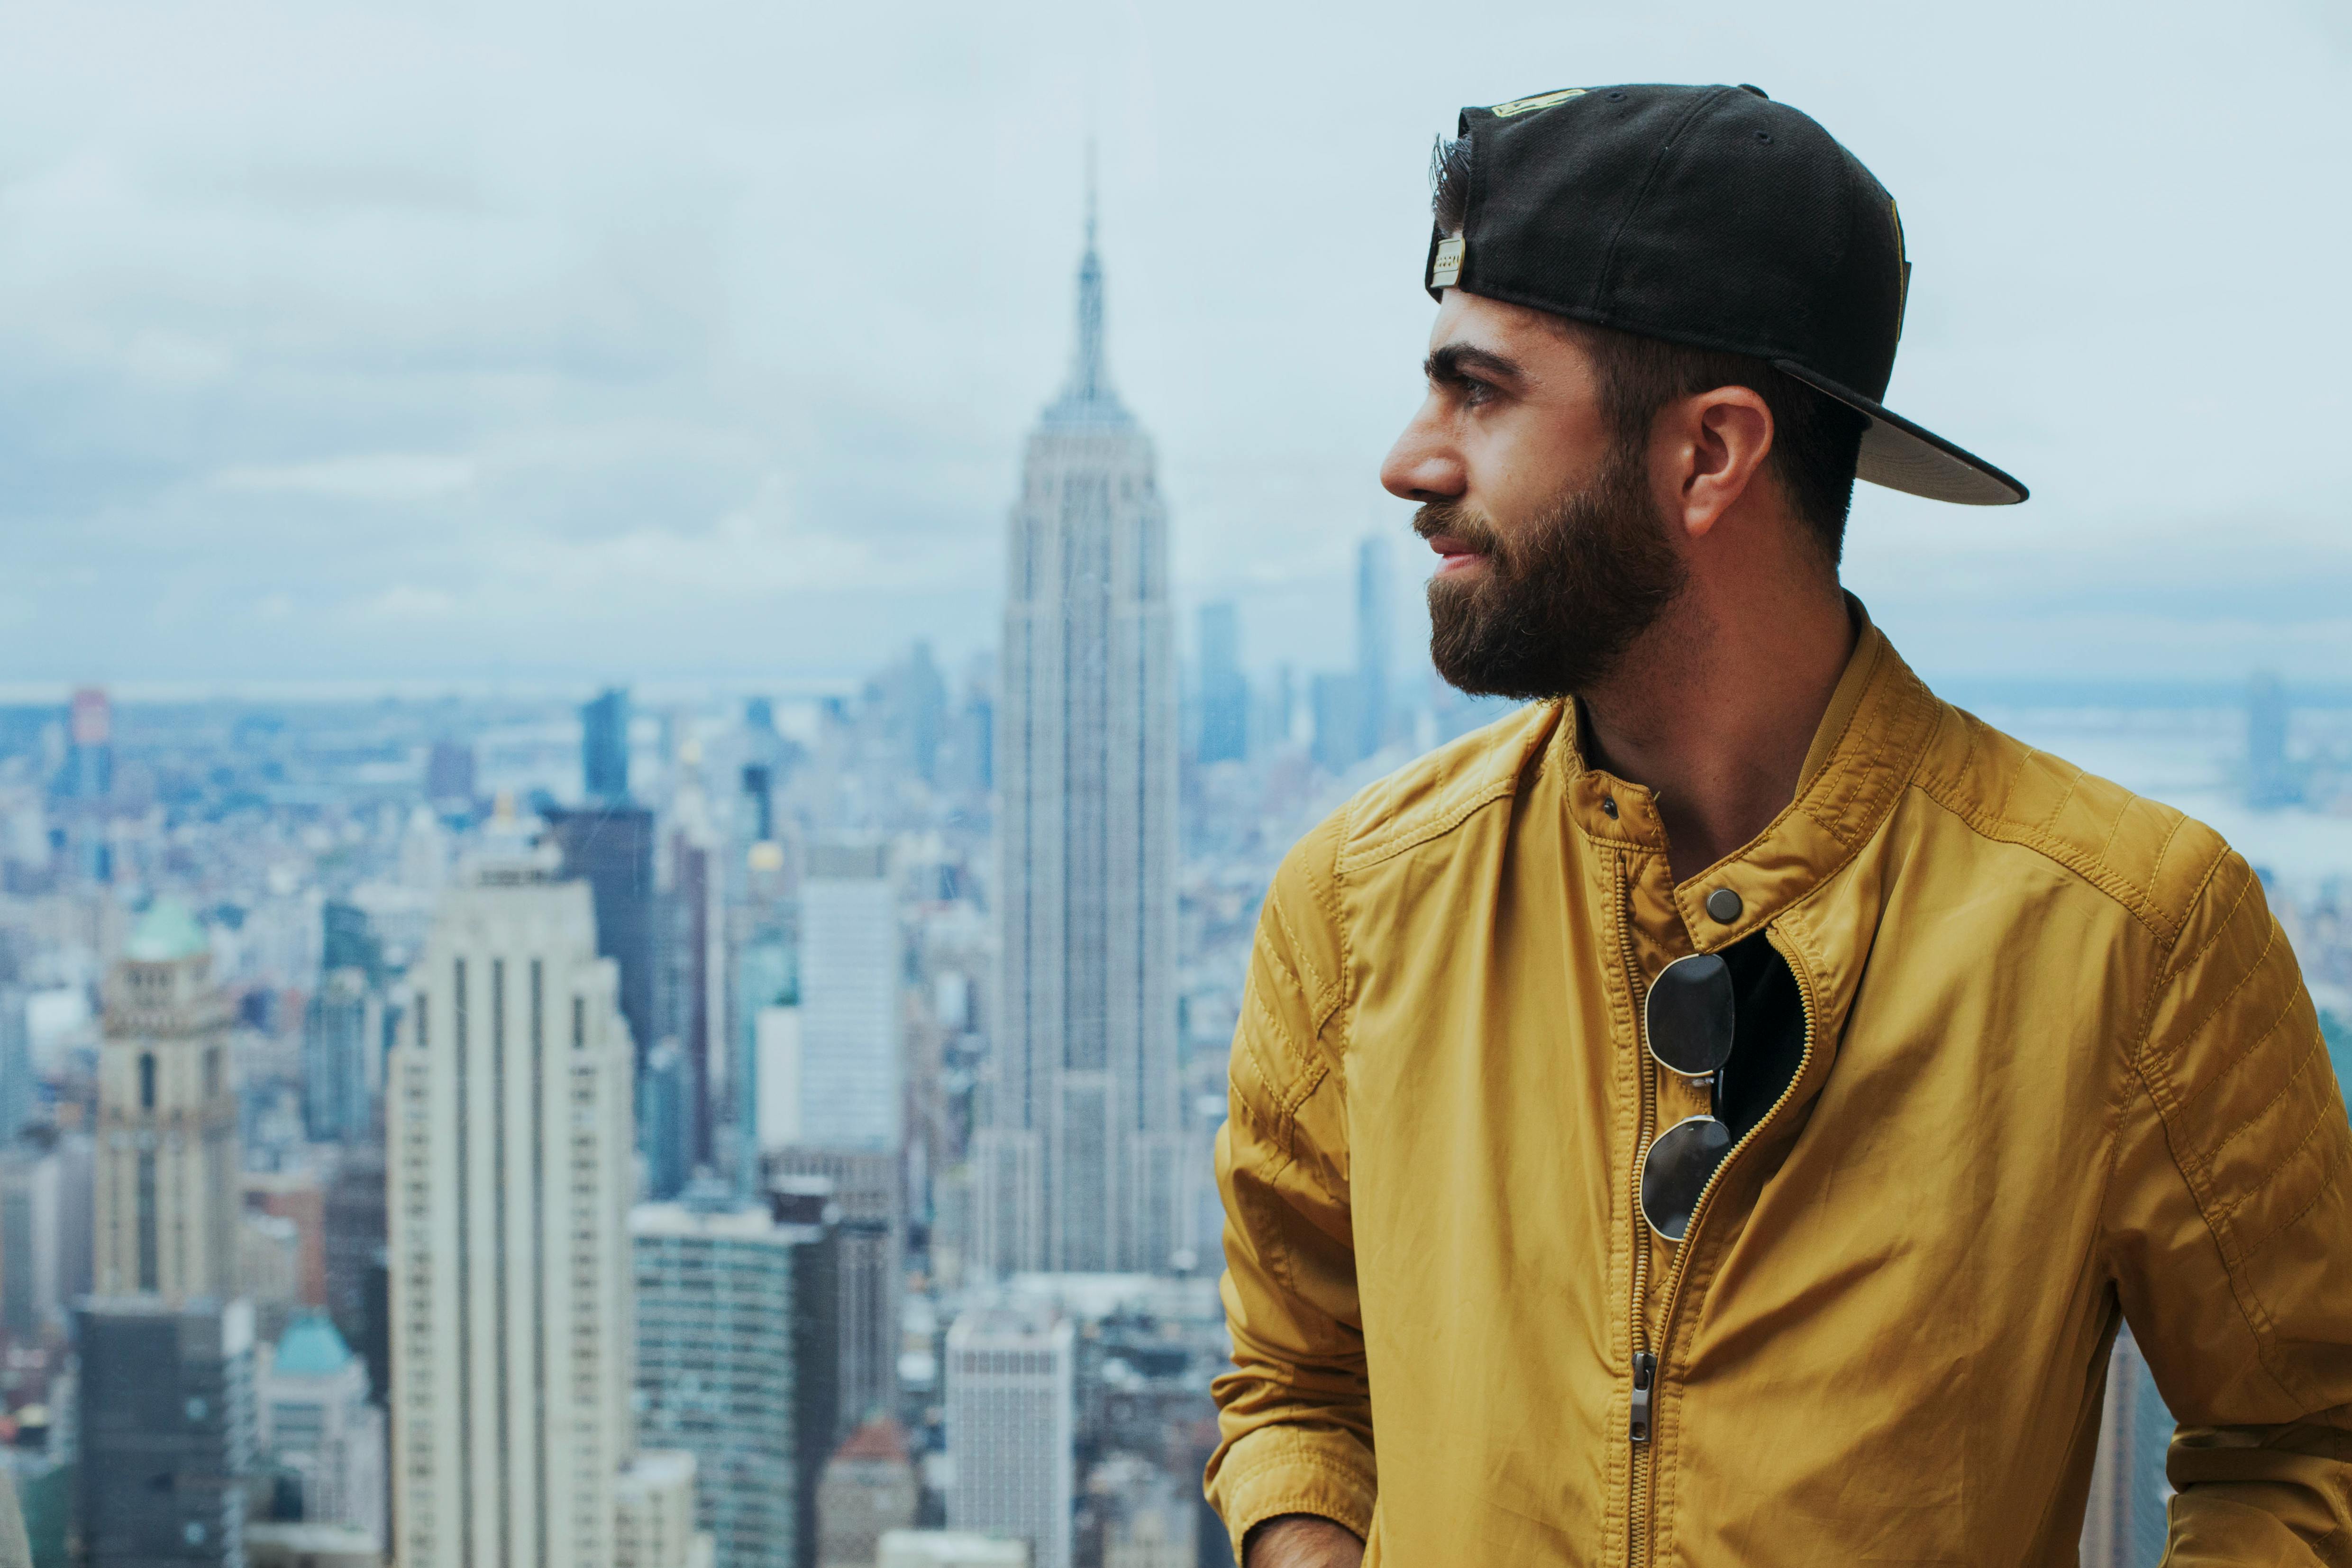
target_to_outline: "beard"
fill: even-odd
[[[1586,693],[1615,671],[1639,637],[1654,626],[1684,588],[1688,571],[1669,541],[1637,453],[1620,449],[1591,484],[1556,499],[1542,515],[1507,537],[1486,517],[1451,501],[1423,505],[1414,517],[1414,531],[1424,539],[1449,534],[1486,557],[1465,578],[1436,576],[1428,584],[1433,663],[1445,681],[1466,693],[1541,701]]]

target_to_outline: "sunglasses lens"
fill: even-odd
[[[1692,1117],[1667,1130],[1654,1141],[1644,1159],[1641,1192],[1643,1218],[1660,1236],[1673,1242],[1682,1241],[1697,1202],[1709,1179],[1727,1155],[1733,1141],[1727,1125],[1711,1117]]]
[[[1730,970],[1723,958],[1712,953],[1679,958],[1662,971],[1649,992],[1645,1006],[1645,1026],[1649,1048],[1656,1059],[1674,1072],[1692,1076],[1718,1072],[1732,1054],[1736,1007]]]

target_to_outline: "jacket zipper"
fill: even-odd
[[[1726,1155],[1702,1188],[1669,1270],[1660,1324],[1661,1340],[1670,1335],[1689,1256],[1713,1195],[1734,1163],[1790,1102],[1811,1061],[1815,1047],[1815,1015],[1812,995],[1802,975],[1790,964],[1805,1024],[1800,1059],[1789,1083],[1764,1115]],[[1658,1357],[1649,1349],[1646,1326],[1640,1319],[1637,1296],[1633,1431],[1634,1478],[1629,1521],[1629,1561],[1633,1568],[1644,1568],[1650,1560],[1654,1457],[1650,1448]],[[1647,1143],[1651,1076],[1643,1071],[1643,1152]],[[1649,1241],[1643,1223],[1637,1256],[1645,1263]],[[1636,1221],[1639,1225],[1639,1163],[1635,1170]]]
[[[1634,1522],[1648,1519],[1651,1477],[1648,1453],[1656,1359],[1650,1347],[1645,1306],[1651,1248],[1641,1205],[1641,1170],[1654,1135],[1656,1112],[1654,1078],[1643,1050],[1642,1018],[1644,992],[1632,933],[1633,887],[1630,853],[1621,853],[1618,861],[1620,886],[1619,930],[1621,952],[1633,1021],[1639,1112],[1629,1192],[1629,1214],[1633,1247],[1629,1311],[1633,1367],[1629,1435],[1633,1447],[1629,1466],[1628,1545],[1630,1568],[1642,1568],[1649,1557],[1646,1537],[1634,1531]]]

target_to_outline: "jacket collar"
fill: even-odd
[[[1673,889],[1671,897],[1696,949],[1707,952],[1737,942],[1801,901],[1850,860],[1885,822],[1920,761],[1937,722],[1940,705],[1849,595],[1860,635],[1815,733],[1794,798],[1754,840]],[[1664,857],[1668,843],[1652,791],[1586,764],[1581,716],[1571,700],[1555,742],[1570,813],[1587,839]],[[1708,910],[1709,896],[1724,889],[1738,897],[1738,913],[1726,921]]]

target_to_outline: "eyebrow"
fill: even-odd
[[[1514,360],[1457,341],[1436,349],[1424,360],[1424,374],[1433,384],[1458,385],[1470,379],[1465,373],[1476,371],[1495,379],[1511,381],[1523,380],[1523,370]]]

